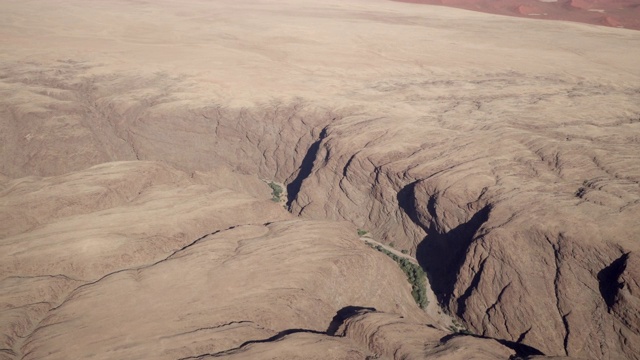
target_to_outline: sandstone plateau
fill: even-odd
[[[1,1],[0,17],[0,359],[552,359],[640,359],[640,31],[571,22],[522,19],[445,7],[379,0],[103,1]],[[429,306],[419,308],[403,269],[375,246],[426,270]],[[625,7],[627,3],[571,1],[573,8]],[[513,1],[523,13],[554,4]],[[284,188],[279,202],[270,185]]]

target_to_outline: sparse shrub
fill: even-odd
[[[268,184],[271,189],[272,189],[272,201],[276,202],[280,202],[281,201],[281,197],[283,190],[281,186],[273,182],[269,182]]]
[[[367,234],[369,232],[367,231],[362,229],[358,229],[357,232],[358,236],[363,236]]]
[[[402,249],[401,252],[403,254],[408,254],[408,250],[404,249]]]
[[[428,302],[425,283],[426,281],[426,275],[423,269],[418,265],[413,263],[407,259],[398,256],[385,249],[381,246],[377,244],[374,248],[393,259],[400,267],[403,271],[412,287],[412,295],[417,304],[423,309],[427,308]]]
[[[453,325],[450,325],[449,328],[451,331],[452,332],[458,334],[462,334],[467,335],[472,333],[464,327],[464,325],[459,324],[454,318],[453,322]]]

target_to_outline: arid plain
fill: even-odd
[[[0,0],[0,359],[512,359],[567,357],[590,359],[640,359],[640,31],[575,23],[524,19],[443,7],[377,0],[20,1]],[[428,277],[430,305],[424,311],[415,303],[407,277],[394,260],[364,243],[367,238],[420,263]],[[286,188],[281,202],[272,201],[271,181]]]

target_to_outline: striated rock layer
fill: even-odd
[[[7,359],[65,358],[191,358],[195,357],[266,358],[437,358],[559,356],[598,359],[640,359],[638,239],[640,235],[640,32],[557,22],[535,22],[450,9],[381,1],[196,1],[117,2],[2,2],[0,14],[0,123],[0,356]],[[456,336],[415,305],[406,276],[390,258],[364,245],[355,232],[358,228],[418,259],[441,306],[474,335]],[[284,204],[271,201],[270,180],[286,184]]]
[[[416,306],[404,274],[390,258],[366,246],[357,236],[353,225],[346,222],[327,222],[296,219],[269,198],[266,183],[238,174],[223,182],[218,174],[202,173],[192,176],[155,162],[112,162],[74,173],[50,178],[10,181],[2,195],[13,207],[25,209],[31,204],[52,204],[68,201],[77,207],[62,213],[53,210],[50,218],[41,217],[36,229],[3,238],[1,300],[3,359],[67,359],[71,358],[178,359],[218,357],[241,358],[344,358],[389,357],[407,346],[400,332],[392,331],[369,344],[361,339],[360,325],[350,325],[356,315],[378,310],[388,313],[390,321],[371,325],[380,328],[395,322],[419,329],[436,322]],[[514,355],[517,351],[490,341],[479,342],[466,336],[458,345],[470,352],[486,349],[491,354]],[[446,354],[460,352],[449,348],[448,332],[430,326],[433,346],[442,343]],[[421,347],[410,348],[408,354],[423,356]],[[118,187],[126,177],[127,188]],[[35,206],[32,213],[44,210]]]

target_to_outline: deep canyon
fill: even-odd
[[[377,0],[325,1],[133,1],[85,2],[71,0],[58,3],[0,1],[0,320],[0,359],[295,359],[523,359],[565,357],[592,359],[640,359],[640,68],[640,31],[583,24],[522,19],[441,7]],[[436,310],[424,311],[413,301],[411,284],[396,262],[362,241],[359,231],[416,261],[425,270]],[[281,202],[273,201],[269,182],[281,183],[286,191]]]

